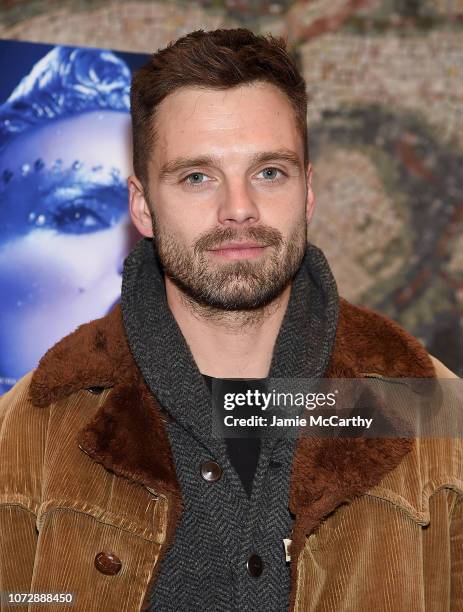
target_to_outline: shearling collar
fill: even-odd
[[[168,532],[171,538],[181,512],[180,488],[176,477],[172,455],[164,425],[165,415],[146,385],[129,352],[119,303],[104,317],[83,325],[59,342],[44,355],[33,375],[29,396],[36,406],[43,407],[63,399],[75,392],[95,387],[112,387],[93,419],[78,434],[79,445],[87,454],[113,472],[170,497],[175,510]],[[313,532],[323,519],[340,505],[356,498],[378,484],[385,475],[396,467],[413,447],[413,438],[300,438],[297,443],[290,485],[290,509],[295,515],[291,559],[296,560],[307,535]],[[418,341],[391,320],[371,310],[354,306],[341,297],[337,333],[326,376],[334,378],[357,378],[374,373],[394,378],[405,377],[435,377],[434,367],[426,351]],[[293,563],[292,606],[295,598],[296,563]]]

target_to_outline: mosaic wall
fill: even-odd
[[[310,94],[309,137],[318,205],[310,230],[311,239],[325,251],[337,279],[341,294],[355,303],[371,307],[398,321],[425,344],[429,350],[463,377],[463,0],[315,0],[309,1],[205,0],[194,2],[152,1],[3,0],[0,18],[0,37],[33,41],[107,47],[130,51],[151,52],[191,30],[243,25],[261,33],[269,32],[285,35],[306,79]]]

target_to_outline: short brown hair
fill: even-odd
[[[146,190],[148,183],[148,163],[156,138],[154,119],[157,107],[164,98],[180,87],[193,86],[215,89],[225,89],[257,81],[264,81],[275,85],[286,95],[294,110],[297,126],[302,138],[304,147],[304,164],[308,164],[307,117],[307,95],[305,81],[287,50],[285,38],[271,35],[257,35],[245,28],[217,29],[212,31],[196,30],[172,42],[152,55],[147,63],[133,73],[131,89],[131,105],[134,172]]]

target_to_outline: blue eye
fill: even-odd
[[[280,170],[276,168],[270,167],[261,171],[261,173],[267,173],[266,178],[270,180],[267,182],[279,182],[280,178],[278,178],[274,176],[269,176],[268,172],[273,173],[274,173],[278,172],[283,175],[284,173]]]
[[[44,169],[19,177],[17,181],[12,180],[0,190],[0,243],[33,231],[45,230],[68,235],[82,235],[105,230],[115,226],[127,213],[127,187],[115,170],[104,176],[96,177],[90,172],[86,174],[74,165],[63,173],[56,173]],[[77,169],[82,174],[76,175]]]
[[[189,179],[192,177],[203,177],[207,176],[203,173],[199,172],[194,172],[187,176],[182,182],[186,183],[189,186],[201,185],[205,182],[203,181],[195,182],[191,182]]]
[[[71,234],[85,234],[100,231],[111,227],[116,222],[117,217],[106,202],[102,203],[91,198],[78,198],[74,200],[61,202],[56,206],[54,210],[44,210],[40,212],[32,212],[29,216],[29,223],[37,228],[46,229],[53,229],[60,233]]]
[[[108,222],[103,219],[93,210],[82,204],[73,203],[68,206],[60,207],[53,215],[53,224],[57,230],[63,233],[81,234],[86,233],[90,233],[108,228],[110,226]]]

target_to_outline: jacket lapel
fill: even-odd
[[[118,303],[108,315],[80,326],[71,334],[62,339],[43,356],[33,375],[30,391],[30,397],[34,405],[41,407],[60,400],[77,391],[106,392],[106,398],[93,417],[76,435],[80,449],[108,469],[132,481],[153,488],[159,494],[179,496],[180,492],[164,421],[167,417],[149,390],[133,360],[125,336],[120,307]]]
[[[352,500],[378,484],[385,475],[399,464],[402,459],[413,447],[413,437],[355,438],[325,438],[301,437],[297,444],[292,474],[290,502],[290,509],[296,515],[305,517],[299,521],[296,535],[300,537],[311,533],[324,517],[341,504]],[[423,378],[435,377],[434,367],[423,346],[394,322],[368,309],[353,306],[341,297],[340,315],[335,343],[326,376],[328,378],[366,378],[372,376]],[[380,396],[371,395],[369,399],[375,414],[380,414],[388,421],[387,407]],[[293,540],[293,547],[297,544],[297,536]]]

